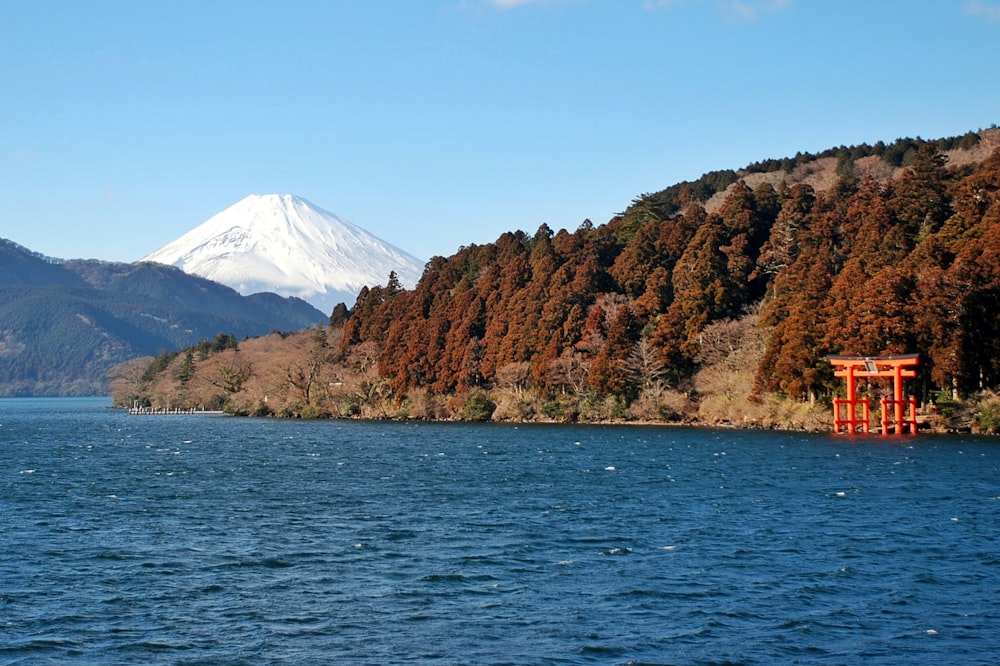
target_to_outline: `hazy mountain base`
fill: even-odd
[[[156,410],[222,410],[230,414],[298,418],[339,418],[514,422],[659,423],[809,430],[829,430],[830,409],[822,404],[796,401],[773,394],[754,394],[754,377],[768,331],[759,327],[757,312],[738,320],[719,322],[706,328],[702,341],[704,365],[689,386],[670,387],[651,380],[628,405],[622,397],[600,395],[587,388],[586,367],[577,368],[580,374],[576,387],[551,396],[528,388],[527,376],[518,377],[518,368],[507,369],[497,386],[477,388],[462,394],[438,395],[424,389],[412,389],[404,396],[393,396],[377,372],[377,350],[370,344],[359,345],[343,358],[336,355],[341,329],[316,328],[288,335],[275,334],[241,342],[238,348],[211,353],[205,349],[132,361],[116,368],[111,386],[116,407],[146,406]]]

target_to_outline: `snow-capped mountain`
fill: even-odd
[[[182,270],[229,286],[245,295],[260,292],[272,292],[285,296],[297,296],[329,314],[337,303],[344,302],[350,308],[362,286],[385,285],[390,272],[394,270],[403,287],[412,288],[423,274],[424,262],[369,233],[360,227],[293,195],[249,195],[170,243],[140,260],[177,266]]]

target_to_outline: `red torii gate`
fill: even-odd
[[[902,434],[908,425],[910,434],[917,434],[916,413],[916,398],[903,399],[903,379],[916,377],[916,372],[908,367],[918,365],[918,354],[903,355],[874,357],[830,355],[826,357],[837,369],[833,374],[837,377],[843,377],[846,381],[846,399],[834,397],[834,432],[839,433],[845,429],[849,433],[856,433],[860,425],[862,433],[869,433],[870,410],[869,397],[858,399],[856,395],[856,378],[893,377],[894,388],[893,399],[882,398],[880,403],[882,434],[888,434],[890,426],[894,426],[896,434]],[[847,410],[846,418],[842,408]],[[890,420],[890,407],[893,416]],[[858,414],[859,406],[862,413]]]

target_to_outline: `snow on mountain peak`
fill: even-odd
[[[423,272],[424,262],[373,235],[356,225],[291,194],[252,194],[212,217],[197,227],[140,260],[173,265],[190,274],[198,275],[229,286],[244,294],[267,291],[302,298],[328,314],[338,302],[351,306],[362,287],[386,284],[390,272],[394,271],[404,287],[413,287]]]

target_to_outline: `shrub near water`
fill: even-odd
[[[489,398],[485,392],[478,391],[471,394],[461,412],[462,419],[468,421],[490,421],[496,408],[496,404]]]
[[[980,407],[980,411],[978,421],[981,428],[985,431],[993,433],[1000,432],[1000,396],[992,394],[983,400]]]

